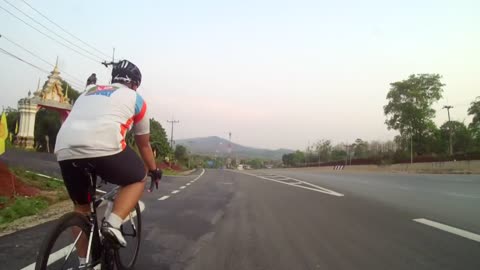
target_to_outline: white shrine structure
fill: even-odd
[[[34,92],[32,98],[30,91],[27,98],[20,99],[18,103],[18,110],[20,114],[19,127],[15,144],[28,149],[33,149],[34,145],[34,135],[36,114],[40,108],[45,108],[58,111],[63,122],[71,111],[72,105],[68,96],[68,88],[64,93],[61,80],[60,73],[58,69],[58,61],[42,89],[39,88],[36,92]]]

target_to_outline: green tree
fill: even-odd
[[[10,107],[6,108],[8,109],[5,109],[7,120],[7,126],[9,133],[14,134],[15,134],[15,129],[20,117],[18,110]]]
[[[35,147],[38,151],[49,152],[53,152],[58,132],[61,126],[61,121],[59,113],[53,110],[42,108],[37,112],[36,116],[34,134]],[[47,137],[48,139],[48,145],[47,142]]]
[[[436,111],[432,108],[432,104],[437,101],[442,97],[443,87],[445,85],[440,82],[441,76],[437,74],[418,74],[412,75],[407,79],[402,81],[391,83],[391,87],[387,97],[388,103],[384,107],[384,113],[387,118],[385,122],[389,130],[390,129],[398,130],[402,138],[408,138],[413,135],[414,147],[414,151],[418,154],[426,152],[426,146],[428,138],[432,135],[432,126],[435,126],[432,120]]]
[[[470,151],[473,142],[471,134],[469,130],[464,123],[456,121],[447,122],[446,121],[440,128],[440,136],[442,143],[444,147],[444,152],[448,152],[449,144],[450,128],[452,131],[452,144],[454,153],[465,153]]]
[[[318,160],[320,161],[318,162],[326,162],[330,161],[330,158],[332,149],[332,145],[330,140],[321,140],[317,142],[315,150],[319,156]]]
[[[174,156],[176,160],[184,164],[187,162],[188,158],[187,148],[185,146],[181,145],[176,145],[174,153]]]
[[[298,150],[296,152],[287,154],[284,154],[282,157],[283,164],[286,166],[300,166],[304,165],[305,161],[305,154],[302,152]]]
[[[480,126],[480,96],[478,96],[471,104],[468,110],[468,115],[474,116],[473,117],[472,121],[469,126],[472,128],[472,127],[479,128]]]
[[[169,145],[166,133],[164,129],[158,121],[157,122],[154,118],[150,118],[150,140],[152,148],[155,152],[156,154],[156,158],[160,158],[162,159],[169,155],[171,153],[171,149]]]
[[[364,158],[368,157],[368,142],[361,140],[363,139],[357,138],[352,146],[353,146],[354,157],[357,158]]]
[[[473,144],[476,148],[475,151],[480,151],[480,97],[479,95],[471,104],[471,105],[468,110],[468,114],[472,116],[473,116],[472,122],[469,125],[469,129],[471,133],[472,136]]]
[[[252,168],[255,169],[259,169],[264,168],[264,161],[260,159],[253,159],[248,161],[247,160],[247,164]]]

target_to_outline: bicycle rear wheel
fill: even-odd
[[[78,213],[73,212],[63,215],[57,222],[57,223],[47,235],[47,236],[43,242],[36,260],[35,270],[40,270],[53,269],[57,270],[78,269],[80,264],[79,257],[80,253],[86,253],[86,249],[90,232],[90,223],[86,217]],[[95,241],[94,245],[98,243]],[[83,252],[78,250],[84,250]]]
[[[127,242],[127,246],[124,248],[120,248],[115,251],[115,258],[118,270],[128,270],[132,269],[136,262],[139,251],[141,239],[141,210],[138,203],[134,208],[121,226],[121,231],[124,237]]]

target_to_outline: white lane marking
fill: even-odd
[[[480,196],[471,195],[465,194],[454,192],[445,192],[447,193],[443,193],[449,196],[462,197],[462,198],[475,199],[480,199]]]
[[[187,183],[186,186],[188,186],[192,183]]]
[[[63,258],[67,255],[71,248],[72,248],[73,244],[71,244],[51,254],[50,255],[48,260],[47,265],[48,266],[57,261]],[[22,270],[34,270],[36,264],[34,263],[31,264],[21,269]],[[74,246],[72,252],[75,251],[75,247]]]
[[[194,181],[198,180],[202,175],[203,177],[204,172],[205,174],[205,169],[202,169],[202,171],[200,175],[193,180]]]
[[[50,179],[63,182],[63,181],[64,180],[60,179],[46,175],[30,171],[27,170],[26,172],[29,173],[39,176]]]
[[[186,186],[181,186],[180,189],[185,189],[186,187],[187,186],[196,181],[205,173],[205,169],[202,169],[202,172],[194,179],[188,183],[187,182]],[[171,194],[175,194],[180,192],[182,190],[175,190],[171,192]],[[170,197],[168,196],[164,196],[157,200],[164,200]]]
[[[27,170],[26,172],[29,173],[39,176],[53,180],[63,182],[63,180],[56,178],[46,175],[38,173],[37,173],[30,171]],[[104,194],[105,194],[108,192],[98,189],[95,190],[98,192]]]
[[[319,192],[334,196],[342,197],[344,194],[339,193],[329,189],[324,188],[314,184],[297,179],[289,177],[287,178],[289,179],[297,181],[298,182],[292,183],[291,183],[270,178],[244,172],[238,172],[263,179],[280,183],[301,188]],[[301,184],[311,186],[316,188],[312,188],[300,185]]]
[[[413,221],[439,229],[462,237],[475,241],[480,242],[480,235],[464,230],[440,223],[426,219],[422,218],[418,218],[420,219],[413,219]]]
[[[69,250],[72,246],[74,244],[71,244],[53,253],[49,256],[49,259],[47,265],[50,265],[60,259],[64,258]],[[33,263],[21,269],[22,270],[34,270],[35,268],[36,263]],[[143,212],[145,208],[145,204],[141,201],[139,201],[139,207],[141,212]],[[128,216],[124,221],[124,222],[129,220]],[[133,217],[137,216],[136,215],[136,212],[134,212]],[[76,248],[75,247],[72,251],[72,252],[76,250]]]

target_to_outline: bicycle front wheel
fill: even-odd
[[[41,247],[36,261],[35,270],[40,270],[53,269],[57,270],[78,269],[80,264],[79,257],[86,257],[88,242],[90,231],[90,223],[86,217],[78,213],[73,212],[63,215],[57,222],[57,223],[47,235],[47,236]]]
[[[117,249],[115,253],[115,258],[118,270],[128,270],[132,269],[136,262],[139,251],[141,239],[141,229],[142,225],[141,220],[141,210],[139,204],[137,204],[124,221],[120,228],[123,235],[127,243],[127,247]]]

